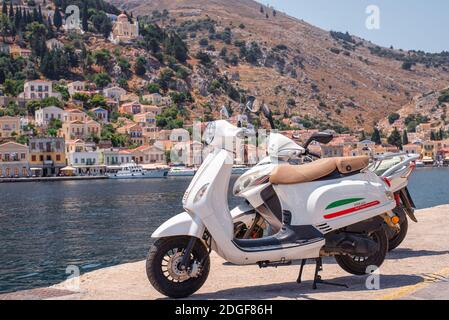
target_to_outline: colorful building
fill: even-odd
[[[13,142],[8,142],[0,145],[0,178],[13,178],[27,177],[31,176],[31,173],[28,159],[29,151],[28,147],[24,145]]]
[[[18,136],[22,133],[20,119],[19,117],[2,116],[4,117],[0,117],[0,139],[9,138],[13,138],[14,136]]]
[[[60,174],[60,170],[66,166],[65,145],[64,139],[51,137],[46,137],[44,138],[34,138],[30,140],[29,147],[30,170],[35,172],[33,173],[40,176],[56,176]]]

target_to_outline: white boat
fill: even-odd
[[[245,173],[249,170],[251,169],[249,167],[236,165],[237,166],[234,166],[232,170],[232,174],[237,175],[237,174],[240,175]]]
[[[192,168],[182,167],[174,167],[169,171],[168,176],[173,177],[193,177],[196,173],[196,169]]]
[[[107,174],[110,179],[135,179],[156,178],[166,178],[168,174],[169,169],[156,169],[146,170],[141,166],[134,163],[130,163],[128,164],[124,164],[120,166],[120,170],[116,172],[109,173]]]

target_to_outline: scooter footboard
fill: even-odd
[[[196,220],[187,212],[184,212],[172,218],[167,221],[162,225],[152,234],[151,238],[160,238],[180,236],[188,236],[195,237],[201,239],[205,231],[205,227],[200,219]]]

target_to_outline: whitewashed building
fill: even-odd
[[[35,113],[35,122],[37,126],[42,127],[47,127],[50,122],[52,119],[56,119],[62,121],[63,121],[65,112],[63,109],[54,106],[50,106],[40,109],[38,109]]]
[[[121,97],[125,95],[126,95],[127,92],[123,88],[116,86],[112,87],[110,87],[103,90],[103,94],[106,98],[111,99],[118,101],[120,101]]]
[[[61,94],[57,92],[54,92],[52,86],[52,82],[43,80],[35,80],[29,81],[24,83],[24,91],[18,97],[30,100],[39,100],[50,97],[55,97],[61,100]]]

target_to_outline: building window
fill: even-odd
[[[45,161],[44,160],[44,156],[42,155],[39,156],[41,162]]]
[[[31,158],[34,163],[36,160],[36,155],[32,155],[32,157]]]
[[[26,154],[25,153],[21,153],[21,160],[27,159],[26,158]]]
[[[61,161],[61,157],[58,153],[58,155],[56,155],[56,161],[59,161],[57,162]]]

